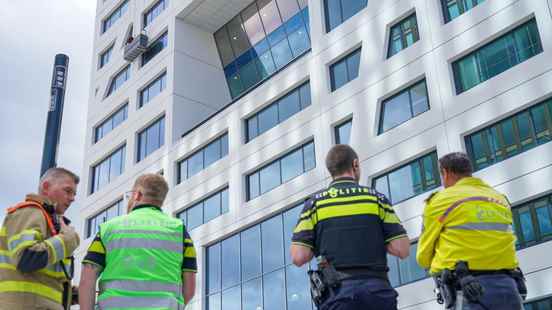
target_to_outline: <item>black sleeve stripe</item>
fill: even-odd
[[[100,266],[103,267],[107,266],[106,265],[105,258],[105,254],[101,254],[96,252],[88,252],[83,261],[89,261],[95,263]]]
[[[197,270],[197,260],[194,258],[185,258],[183,261],[182,267],[183,271],[184,269],[189,270]]]
[[[29,249],[25,249],[22,254],[21,258],[17,266],[18,270],[25,273],[37,271],[38,270],[44,268],[48,265],[48,250],[38,251],[34,251]]]

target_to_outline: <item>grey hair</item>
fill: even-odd
[[[80,179],[76,174],[69,170],[65,168],[59,167],[55,167],[49,169],[44,173],[40,179],[39,186],[39,192],[40,190],[41,192],[43,183],[47,181],[51,182],[52,180],[56,180],[61,178],[63,177],[67,177],[71,178],[77,185],[79,183]]]

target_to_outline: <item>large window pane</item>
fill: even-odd
[[[278,161],[273,163],[266,167],[260,170],[260,189],[261,193],[265,193],[276,187],[281,184],[280,166],[280,162]]]
[[[521,231],[524,241],[527,242],[534,241],[535,239],[535,234],[532,220],[530,210],[526,210],[524,211],[520,211],[519,214],[520,219]]]
[[[297,1],[298,0],[277,0],[277,2],[283,21],[285,22],[299,12],[299,7]]]
[[[241,17],[238,15],[230,21],[227,25],[228,32],[232,48],[236,57],[238,57],[250,48],[250,44],[247,36],[242,26]]]
[[[466,56],[454,62],[453,67],[456,83],[457,95],[497,75],[522,62],[542,52],[542,46],[535,19],[533,19],[505,34],[483,46]]]
[[[241,310],[241,285],[240,287],[239,285],[222,292],[222,309],[225,310]]]
[[[200,203],[192,207],[187,210],[187,221],[188,227],[186,229],[191,230],[203,224],[203,207],[202,203]]]
[[[304,170],[305,172],[315,168],[316,166],[315,150],[315,146],[313,142],[310,143],[303,147],[304,165]]]
[[[284,277],[284,269],[279,270],[274,272],[266,275],[263,277],[264,299],[264,310],[280,310],[285,309],[286,305],[285,297],[286,297]]]
[[[329,32],[334,28],[353,16],[360,11],[366,7],[368,2],[367,0],[324,0],[325,5],[326,25],[326,31]]]
[[[283,122],[290,117],[300,111],[301,107],[300,106],[300,100],[298,91],[294,91],[280,99],[278,103],[279,117],[279,122]]]
[[[246,230],[241,233],[241,250],[242,280],[245,281],[249,279],[253,278],[261,274],[261,243],[260,226],[258,225]]]
[[[203,202],[204,206],[204,223],[205,223],[211,220],[220,215],[221,204],[220,203],[220,194],[216,194],[208,198]]]
[[[381,132],[384,132],[396,126],[405,122],[411,118],[411,112],[409,102],[409,92],[404,92],[388,100],[383,103],[383,112],[382,127]]]
[[[389,175],[390,193],[392,202],[395,203],[405,200],[415,195],[414,181],[414,177],[413,173],[416,170],[409,166],[405,166]]]
[[[361,53],[360,49],[358,49],[350,55],[348,56],[346,61],[347,63],[348,76],[348,80],[350,81],[358,77],[359,73],[360,63],[361,57]]]
[[[201,151],[193,155],[187,160],[188,162],[188,176],[192,176],[196,174],[204,168],[203,159],[203,152]]]
[[[283,225],[281,216],[278,216],[266,221],[261,224],[262,246],[262,252],[263,272],[266,273],[281,267],[284,265],[283,236]]]
[[[303,173],[303,159],[302,150],[300,149],[290,154],[283,158],[281,162],[282,178],[282,182],[286,182]]]
[[[259,310],[263,309],[262,304],[263,306],[262,285],[262,279],[258,278],[247,282],[243,284],[242,294],[243,298],[243,310],[248,309],[255,310]]]
[[[207,293],[211,293],[220,291],[221,287],[221,259],[220,244],[216,244],[207,248],[207,278],[206,276],[207,284]]]
[[[335,136],[336,144],[348,144],[350,143],[350,139],[352,126],[352,120],[350,120],[338,126],[336,126],[335,131]]]
[[[302,310],[311,309],[311,297],[309,287],[309,281],[307,275],[307,269],[304,265],[301,269],[293,265],[291,265],[286,267],[286,277],[287,299],[288,310]]]
[[[278,123],[278,109],[277,105],[272,105],[262,111],[258,114],[259,129],[259,133],[262,133],[266,131],[271,128],[275,127]]]
[[[259,16],[256,3],[253,3],[241,13],[244,25],[245,30],[252,45],[256,44],[265,37],[265,33],[261,21],[260,16]]]
[[[240,242],[239,235],[236,235],[221,242],[222,268],[222,286],[223,290],[239,283],[241,278],[240,277]],[[224,292],[223,294],[223,306],[226,310],[226,306],[224,304]]]
[[[339,88],[348,82],[348,79],[347,66],[346,62],[340,62],[333,65],[330,70],[331,74],[332,88],[334,90]]]
[[[539,230],[542,235],[548,235],[552,234],[552,206],[548,200],[543,200],[535,203],[535,207],[537,220],[539,224]]]
[[[232,62],[235,57],[230,43],[230,39],[228,37],[227,28],[223,27],[214,34],[215,39],[217,46],[222,62],[223,66],[225,67]]]
[[[266,33],[271,33],[275,30],[280,26],[282,22],[276,4],[274,0],[257,0],[259,10]]]
[[[397,23],[391,27],[390,32],[389,45],[388,58],[394,55],[400,51],[408,47],[419,40],[417,25],[416,14],[414,14]]]
[[[275,63],[277,68],[280,69],[290,62],[290,61],[293,57],[287,38],[285,38],[278,43],[272,47],[272,52]]]
[[[416,255],[412,255],[407,258],[399,261],[399,268],[401,280],[402,284],[404,284],[422,279],[427,277],[426,271],[419,266],[416,261]],[[411,246],[411,253],[417,253],[417,243]]]
[[[248,199],[252,199],[259,196],[260,194],[260,185],[259,174],[258,172],[253,174],[248,177]]]
[[[350,81],[358,77],[361,53],[361,49],[360,48],[343,57],[343,58],[330,66],[330,74],[332,91],[334,91]]]
[[[413,116],[418,115],[428,110],[429,110],[428,98],[425,79],[423,82],[419,83],[411,88],[410,91],[411,99],[410,97],[413,114]]]
[[[303,207],[302,203],[284,213],[283,217],[284,225],[284,248],[285,256],[284,254],[286,264],[291,264],[291,256],[290,252],[291,240],[293,232],[298,220]]]

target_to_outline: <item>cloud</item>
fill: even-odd
[[[15,1],[2,1],[0,41],[4,47],[0,56],[0,65],[3,69],[0,79],[0,136],[0,159],[0,220],[3,216],[5,208],[22,200],[27,192],[36,192],[39,176],[53,62],[55,54],[64,53],[70,56],[68,81],[60,144],[58,154],[58,165],[66,167],[78,173],[82,170],[85,130],[86,114],[89,91],[96,5],[96,1],[88,0],[19,0]],[[74,204],[71,214],[78,212],[78,205]]]

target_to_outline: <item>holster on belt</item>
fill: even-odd
[[[527,291],[526,280],[522,271],[519,267],[514,270],[510,271],[510,273],[511,277],[515,280],[518,291],[523,300],[526,300],[527,296]]]
[[[447,269],[445,269],[438,275],[434,277],[435,282],[436,286],[437,302],[445,305],[445,309],[451,309],[455,306],[456,300],[457,295],[456,294],[457,289],[456,280],[451,271]]]

